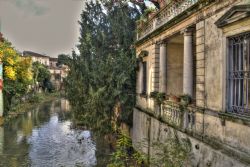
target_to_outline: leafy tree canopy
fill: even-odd
[[[22,57],[14,48],[11,43],[5,40],[3,40],[0,44],[0,57],[1,61],[3,64],[3,72],[4,86],[3,91],[5,99],[5,107],[7,108],[10,106],[11,100],[14,96],[20,96],[26,93],[28,89],[28,84],[29,86],[32,82],[32,71],[31,58],[26,57]]]

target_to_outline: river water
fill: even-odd
[[[13,120],[7,125],[3,127],[0,127],[0,167],[20,167],[24,166],[41,167],[91,167],[98,166],[102,167],[106,166],[107,159],[110,154],[109,147],[105,140],[94,132],[87,129],[83,130],[72,128],[73,121],[69,106],[68,101],[64,99],[63,99],[42,104],[40,106],[33,109]]]

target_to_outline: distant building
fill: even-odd
[[[37,53],[30,51],[24,51],[23,54],[23,56],[30,56],[32,58],[32,62],[38,62],[46,66],[49,66],[50,64],[50,57],[48,56]]]
[[[58,58],[55,58],[44,55],[30,51],[24,51],[23,54],[24,58],[26,55],[26,57],[28,56],[32,58],[32,62],[38,62],[48,67],[51,75],[50,81],[51,81],[56,90],[61,90],[63,87],[63,81],[67,76],[68,72],[68,68],[66,65],[62,65],[58,66]]]
[[[57,67],[58,59],[59,58],[54,58],[50,57],[49,60],[50,65],[48,66],[53,67]]]
[[[64,65],[56,66],[53,65],[58,63],[56,63],[52,62],[49,68],[49,70],[51,74],[51,79],[50,79],[52,83],[56,90],[60,90],[63,89],[63,82],[66,77],[67,77],[68,71],[68,66]]]

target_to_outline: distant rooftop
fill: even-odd
[[[58,61],[58,58],[50,57],[49,60],[52,61]]]
[[[32,56],[39,57],[43,57],[46,58],[44,57],[49,58],[49,56],[44,55],[30,51],[23,51],[23,56]]]

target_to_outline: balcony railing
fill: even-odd
[[[155,30],[173,19],[177,16],[184,12],[184,11],[188,9],[200,1],[202,0],[171,0],[166,4],[167,5],[158,12],[150,19],[143,25],[138,26],[137,29],[138,31],[137,36],[137,40],[140,40],[146,36],[151,33]]]

